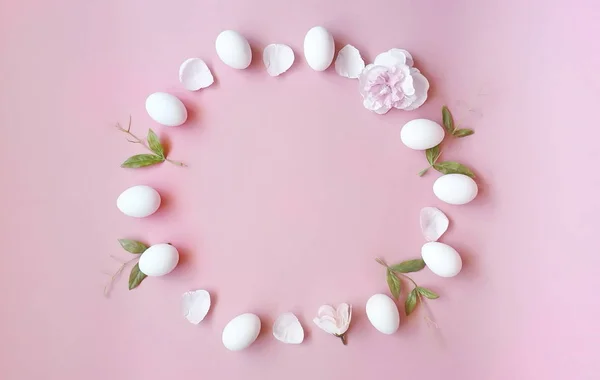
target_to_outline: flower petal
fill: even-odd
[[[350,324],[352,311],[350,305],[346,303],[343,303],[338,306],[336,310],[338,327],[339,331],[338,332],[339,335],[344,334],[348,329]]]
[[[337,334],[339,330],[334,320],[328,319],[318,318],[314,318],[313,321],[317,326],[326,332],[330,334]]]
[[[384,105],[379,108],[373,109],[370,110],[378,114],[382,115],[387,113],[392,107],[388,105]]]
[[[404,79],[400,85],[401,87],[402,92],[407,96],[413,96],[415,93],[415,89],[413,85],[414,82],[411,74]]]
[[[328,305],[323,305],[319,308],[318,312],[318,316],[319,318],[326,317],[336,318],[336,311],[332,306]]]
[[[210,309],[211,303],[210,294],[205,290],[197,290],[195,291],[190,291],[183,294],[182,299],[182,312],[184,316],[190,323],[199,324],[205,317]]]
[[[270,76],[277,76],[287,71],[291,67],[294,62],[295,58],[293,50],[289,46],[282,44],[270,44],[263,50],[263,62]]]
[[[412,67],[414,63],[411,55],[407,50],[394,48],[386,52],[380,54],[374,59],[374,64],[384,66],[390,68],[399,64],[406,65]]]
[[[420,224],[423,235],[425,239],[429,242],[433,241],[437,241],[447,230],[449,225],[449,221],[447,216],[440,210],[434,207],[426,207],[420,210]]]
[[[293,344],[299,344],[303,342],[304,336],[304,331],[298,319],[292,312],[287,312],[280,315],[275,322],[273,326],[273,334],[276,339],[284,343]]]
[[[198,58],[190,58],[182,63],[179,70],[179,80],[187,90],[196,91],[214,84],[214,79],[210,70],[204,61]]]
[[[411,74],[413,78],[413,85],[415,89],[415,94],[411,97],[415,100],[404,110],[413,110],[419,108],[427,99],[429,87],[429,83],[425,76],[422,75],[418,69],[411,69]]]
[[[336,59],[335,64],[335,71],[340,75],[347,78],[358,78],[361,74],[365,67],[365,63],[361,56],[359,51],[354,46],[350,45],[345,45],[339,52]]]

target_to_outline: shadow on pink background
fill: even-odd
[[[424,0],[368,1],[141,1],[4,1],[0,2],[0,158],[2,163],[0,285],[4,291],[0,317],[0,379],[55,379],[367,379],[408,377],[426,380],[597,379],[600,308],[597,301],[599,254],[596,242],[599,182],[596,169],[598,131],[600,6],[595,1],[442,1]],[[315,24],[328,27],[339,45],[352,42],[368,60],[393,46],[408,49],[432,84],[429,101],[419,110],[378,116],[363,109],[355,82],[337,76],[333,70],[315,73],[302,61],[303,34]],[[368,324],[363,307],[370,294],[387,291],[383,270],[373,259],[379,256],[391,262],[418,257],[423,240],[418,229],[418,210],[424,206],[440,206],[453,223],[443,241],[456,247],[465,259],[464,273],[453,279],[438,278],[425,269],[413,278],[442,295],[427,305],[440,327],[437,331],[426,324],[424,307],[402,321],[398,334],[384,337]],[[411,118],[424,117],[439,120],[443,103],[451,107],[459,124],[476,129],[474,136],[448,144],[444,157],[466,163],[478,172],[481,194],[474,203],[461,207],[442,205],[431,192],[437,173],[416,177],[425,164],[424,154],[406,149],[399,140],[400,127]],[[117,244],[116,238],[137,238],[150,244],[169,241],[182,251],[182,265],[167,277],[146,280],[136,291],[126,291],[126,275],[119,279],[109,300],[103,297],[103,287],[118,266],[109,256],[129,257]],[[171,158],[189,163],[187,170],[169,165],[134,171],[118,168],[125,157],[142,151],[111,126],[133,116],[133,131],[143,135],[149,126],[169,142]],[[114,207],[119,192],[138,183],[157,187],[166,202],[157,214],[141,221],[127,218]],[[213,48],[217,33],[231,27],[247,36],[255,48],[255,66],[238,72],[220,63]],[[153,123],[143,110],[146,96],[154,91],[167,91],[183,99],[192,116],[184,127],[164,128]],[[265,331],[248,351],[226,352],[219,339],[223,327],[233,316],[253,311],[262,317]],[[319,304],[345,302],[354,304],[355,314],[347,348],[311,324]],[[198,93],[186,92],[177,81],[178,64],[193,55],[206,59],[218,83]],[[216,300],[207,320],[196,327],[180,316],[179,297],[185,290],[207,288]],[[260,48],[274,42],[290,44],[298,59],[288,74],[272,79],[260,66]],[[294,310],[308,331],[305,345],[285,346],[272,338],[269,330],[278,313]]]

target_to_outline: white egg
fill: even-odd
[[[458,205],[466,204],[472,201],[478,195],[478,188],[476,182],[468,176],[461,174],[447,174],[438,178],[433,185],[433,191],[437,198],[449,204]]]
[[[153,245],[143,252],[139,260],[139,267],[140,271],[148,276],[162,276],[168,274],[177,266],[179,259],[179,253],[175,247],[166,243],[162,243]]]
[[[260,332],[261,324],[259,317],[251,313],[246,313],[238,316],[231,320],[225,327],[222,334],[222,341],[224,346],[231,351],[237,351],[242,350],[250,346],[257,338]]]
[[[421,253],[423,259],[429,269],[435,274],[442,277],[454,277],[462,270],[462,259],[456,250],[450,246],[439,242],[428,242],[422,246]]]
[[[304,40],[304,53],[306,61],[311,68],[316,71],[325,71],[332,63],[335,51],[334,39],[330,33],[324,28],[320,26],[315,26],[308,31]]]
[[[156,92],[147,97],[145,105],[148,115],[156,122],[165,126],[178,126],[184,123],[187,119],[187,111],[183,103],[176,97],[170,94],[162,92]]]
[[[222,62],[235,69],[244,69],[248,67],[252,60],[252,52],[247,39],[237,32],[232,30],[225,30],[219,34],[216,40],[215,45],[217,53]]]
[[[391,298],[384,294],[376,294],[369,298],[366,304],[366,313],[369,320],[374,327],[379,331],[385,334],[392,334],[396,332],[399,326],[400,319],[397,306]]]
[[[117,200],[117,206],[119,210],[128,216],[140,218],[149,216],[156,212],[160,206],[161,202],[160,194],[153,188],[145,185],[137,185],[139,186],[134,186],[127,189],[120,194]]]
[[[443,128],[439,124],[434,121],[426,119],[416,119],[408,122],[401,128],[401,141],[409,148],[417,150],[425,150],[434,147],[442,142],[445,133]]]

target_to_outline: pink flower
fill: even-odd
[[[392,108],[407,110],[413,110],[421,106],[426,100],[430,82],[416,68],[412,67],[414,63],[411,55],[406,50],[398,49],[392,49],[377,56],[374,63],[366,66],[359,77],[359,88],[364,100],[363,105],[368,109],[379,114],[385,114]]]
[[[346,303],[342,303],[335,309],[329,305],[324,305],[319,308],[317,317],[313,321],[317,326],[328,333],[340,338],[345,346],[346,342],[346,333],[351,322],[352,310],[351,306]]]

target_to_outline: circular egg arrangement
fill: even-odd
[[[449,220],[438,208],[427,207],[421,210],[420,220],[422,232],[426,241],[421,250],[422,262],[435,274],[442,277],[455,277],[462,270],[462,261],[458,252],[450,246],[437,241],[448,228]],[[147,247],[138,242],[125,240],[120,243],[129,253],[140,254],[138,263],[139,271],[138,276],[163,276],[174,270],[179,261],[179,254],[176,248],[167,242]],[[433,194],[442,201],[451,205],[462,205],[471,202],[477,195],[478,190],[476,182],[467,175],[449,172],[437,179],[433,186]],[[308,65],[315,71],[323,71],[330,67],[335,57],[335,43],[333,37],[325,28],[318,26],[309,30],[304,39],[304,56]],[[408,148],[425,151],[439,146],[446,134],[444,128],[435,121],[426,119],[413,119],[401,128],[400,139]],[[150,186],[138,185],[127,189],[120,194],[117,200],[117,207],[125,215],[136,218],[148,217],[157,211],[161,204],[160,194]],[[216,52],[220,60],[229,67],[240,70],[246,69],[252,63],[252,50],[246,38],[236,31],[226,30],[219,34],[215,43]],[[146,111],[155,122],[167,127],[176,127],[185,123],[188,115],[185,105],[174,95],[157,91],[146,98]],[[228,350],[237,351],[247,348],[257,339],[261,329],[261,320],[256,314],[244,313],[232,319],[222,330],[222,343]],[[374,294],[366,303],[366,316],[376,330],[387,335],[394,334],[398,329],[400,322],[400,314],[395,301],[385,294]],[[334,307],[325,304],[319,308],[314,323],[323,330],[340,338],[346,345],[346,334],[352,318],[352,306],[344,303]],[[188,58],[181,64],[178,78],[185,89],[195,91],[208,87],[214,83],[214,77],[205,62],[199,58]],[[269,76],[277,76],[284,73],[293,65],[295,58],[293,50],[287,45],[278,43],[265,46],[262,59]],[[181,302],[183,315],[190,323],[200,324],[211,308],[211,295],[205,290],[196,290],[184,293]],[[373,65],[366,66],[358,50],[351,45],[346,45],[338,52],[334,70],[342,77],[357,79],[364,70],[371,69]],[[276,340],[289,344],[301,344],[304,339],[304,329],[294,313],[287,312],[280,315],[274,323],[272,333]],[[398,58],[412,71],[412,56],[404,50],[393,49],[378,56],[379,62]]]

